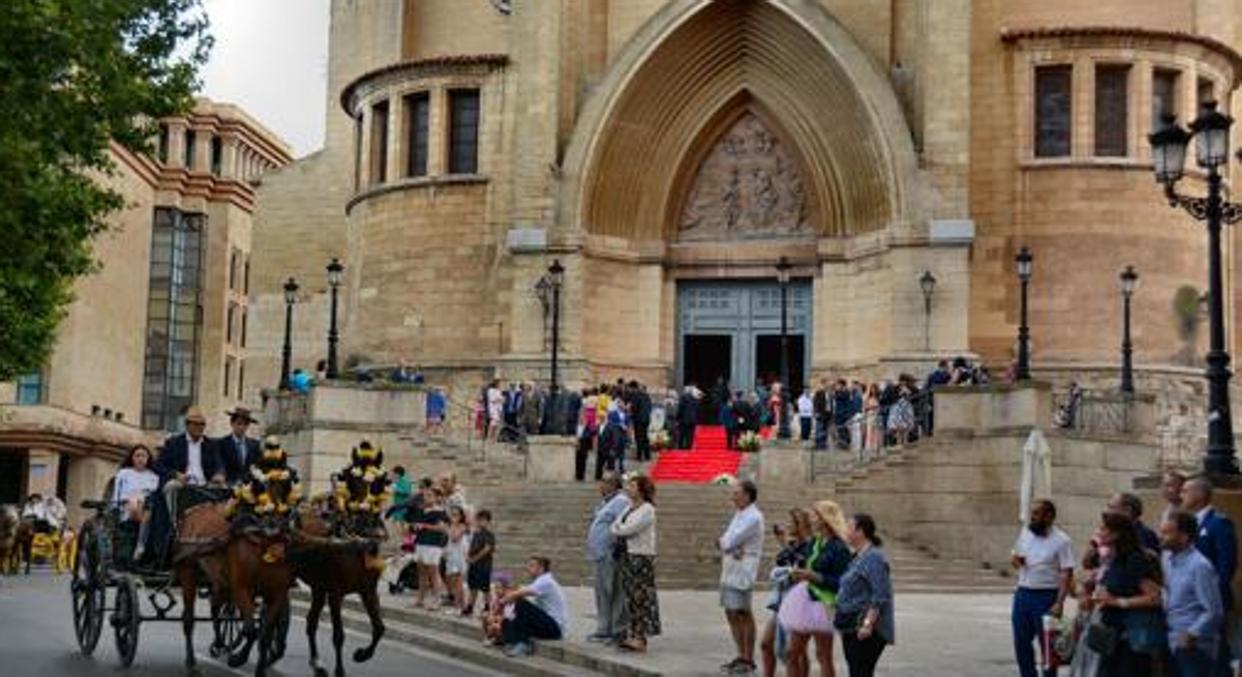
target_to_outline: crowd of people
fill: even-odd
[[[1087,677],[1145,677],[1161,675],[1218,677],[1232,675],[1236,623],[1231,583],[1237,567],[1236,533],[1232,521],[1213,505],[1213,487],[1205,477],[1188,478],[1175,471],[1163,477],[1162,492],[1166,504],[1154,529],[1143,522],[1143,502],[1131,493],[1117,493],[1108,501],[1081,560],[1076,559],[1071,538],[1055,526],[1057,508],[1049,499],[1036,502],[1013,548],[1012,565],[1019,574],[1011,614],[1016,661],[1022,677],[1053,676],[1065,664],[1073,675]],[[1077,601],[1078,614],[1072,622],[1063,620],[1069,600]],[[1040,646],[1040,663],[1036,665],[1036,645]]]

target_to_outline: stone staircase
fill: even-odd
[[[476,508],[489,508],[494,515],[493,530],[498,538],[496,568],[519,572],[529,556],[539,554],[551,558],[558,579],[565,585],[590,585],[591,569],[584,556],[585,534],[598,494],[593,483],[522,486],[509,483],[474,486],[468,484],[470,499]],[[710,485],[662,484],[657,486],[658,534],[657,585],[667,589],[714,589],[719,579],[719,562],[715,542],[732,514],[728,488]],[[1003,592],[1013,587],[1006,578],[965,561],[942,560],[929,551],[898,542],[886,543],[897,589],[906,592],[955,593]],[[767,518],[768,530],[776,521],[787,522],[789,509],[830,495],[824,488],[811,486],[761,492],[759,502]],[[765,546],[765,573],[776,550],[770,535]]]

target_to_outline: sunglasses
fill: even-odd
[[[281,448],[280,445],[276,445],[269,444],[265,445],[265,449],[270,450],[277,450]]]

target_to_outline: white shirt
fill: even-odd
[[[1014,546],[1014,553],[1025,558],[1025,564],[1019,569],[1018,587],[1037,590],[1059,589],[1061,572],[1067,569],[1073,569],[1075,565],[1071,539],[1063,531],[1053,526],[1045,537],[1036,536],[1027,526],[1023,528]]]
[[[761,555],[764,535],[764,518],[756,504],[752,503],[745,508],[736,511],[726,531],[719,541],[719,546],[722,553],[731,553],[740,549],[743,555],[757,557]]]
[[[801,417],[811,417],[813,414],[813,399],[809,394],[804,393],[797,399],[797,404],[798,412]]]
[[[562,589],[549,572],[545,572],[535,579],[528,587],[532,594],[528,600],[549,615],[561,629],[562,637],[568,633],[568,614],[567,605]]]
[[[186,435],[188,452],[187,457],[187,468],[185,473],[190,484],[205,484],[206,480],[202,464],[202,449],[203,437],[196,441],[188,434]]]
[[[114,503],[123,503],[136,496],[143,496],[158,489],[159,475],[149,469],[139,471],[131,467],[121,468],[116,477],[113,498]]]

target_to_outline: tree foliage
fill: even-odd
[[[91,177],[113,172],[108,145],[114,141],[136,152],[147,152],[159,118],[185,113],[192,107],[198,72],[212,44],[200,0],[4,0],[0,15],[0,381],[39,369],[51,351],[58,325],[73,297],[73,281],[95,269],[92,241],[107,228],[106,217],[123,206],[122,197]]]

